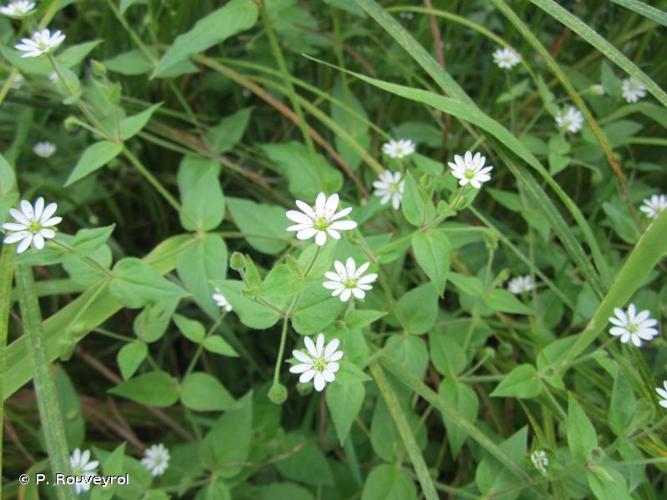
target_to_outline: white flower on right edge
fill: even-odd
[[[647,92],[646,86],[639,81],[633,78],[628,78],[623,80],[621,90],[623,98],[629,103],[636,103],[642,98],[646,96]]]
[[[382,148],[383,152],[390,157],[396,159],[401,159],[412,154],[416,151],[416,147],[415,143],[411,140],[407,139],[401,139],[397,140],[391,140],[383,145]]]
[[[584,120],[583,114],[576,108],[570,105],[565,111],[561,110],[556,114],[555,119],[558,128],[566,130],[571,133],[576,133],[581,130]]]
[[[13,18],[17,19],[21,19],[29,16],[34,13],[35,9],[35,3],[31,1],[23,0],[17,0],[5,6],[0,7],[0,14]]]
[[[332,296],[339,296],[342,302],[347,302],[353,294],[356,299],[364,299],[366,291],[373,289],[371,285],[377,278],[377,274],[373,273],[362,276],[369,266],[368,261],[357,268],[353,258],[349,257],[344,265],[339,261],[334,261],[334,267],[337,272],[326,272],[325,276],[329,281],[324,281],[323,286],[328,289],[333,290]]]
[[[33,152],[38,156],[44,158],[48,158],[52,156],[56,152],[57,148],[53,143],[49,142],[37,142],[33,148]]]
[[[22,253],[31,245],[38,250],[44,249],[45,239],[50,239],[55,237],[55,226],[62,221],[62,217],[53,217],[57,208],[57,203],[51,203],[45,206],[44,198],[40,197],[35,201],[34,207],[28,200],[22,200],[19,205],[20,210],[10,208],[9,212],[16,222],[10,222],[4,223],[2,227],[7,233],[2,243],[7,244],[18,243],[17,248],[17,253]]]
[[[667,195],[663,194],[657,195],[657,194],[650,197],[651,198],[644,199],[640,207],[640,211],[644,212],[649,218],[656,218],[662,211],[667,210]]]
[[[317,337],[315,342],[309,337],[304,337],[304,343],[307,351],[293,350],[292,354],[300,363],[291,366],[289,370],[291,373],[300,374],[299,382],[306,383],[313,379],[314,389],[319,392],[323,390],[327,383],[332,383],[335,379],[335,373],[339,370],[340,366],[338,362],[343,358],[343,352],[337,349],[341,342],[337,339],[332,339],[326,346],[324,336],[321,332]]]
[[[161,443],[159,444],[155,444],[146,449],[144,453],[144,457],[141,459],[141,463],[145,468],[149,470],[152,476],[156,477],[164,474],[169,465],[170,457],[169,450]]]
[[[667,380],[663,381],[663,388],[657,387],[656,390],[657,393],[660,397],[659,405],[663,407],[663,408],[667,408]]]
[[[20,56],[24,58],[38,57],[49,53],[55,50],[65,40],[65,36],[61,31],[57,30],[52,33],[47,28],[32,34],[31,38],[23,38],[19,44],[15,45],[15,48],[24,53]]]
[[[403,194],[405,181],[401,179],[401,172],[384,171],[373,184],[375,188],[374,195],[381,197],[380,203],[384,205],[391,201],[392,206],[395,210],[399,209]]]
[[[474,153],[467,151],[463,157],[459,155],[454,155],[454,162],[448,163],[454,177],[459,178],[459,186],[464,186],[469,183],[473,188],[480,189],[482,184],[491,179],[490,172],[494,166],[489,166],[485,167],[486,158],[479,153]]]
[[[86,450],[82,452],[77,448],[72,453],[70,457],[70,463],[72,474],[75,476],[79,476],[74,484],[75,490],[77,495],[87,491],[90,489],[90,483],[86,481],[86,478],[92,477],[97,475],[96,470],[100,462],[90,460],[91,456],[90,451]]]
[[[521,59],[517,52],[513,49],[508,47],[506,48],[500,48],[493,52],[493,59],[495,64],[499,67],[503,69],[510,69],[519,63]]]
[[[212,299],[216,302],[217,306],[223,309],[227,312],[231,312],[233,310],[232,306],[218,288],[216,287],[215,292],[212,296]]]
[[[507,287],[510,292],[517,295],[533,290],[535,286],[533,279],[530,275],[516,277],[510,280]]]
[[[314,208],[300,200],[296,200],[296,204],[301,211],[291,210],[287,211],[286,216],[296,224],[288,227],[286,231],[295,231],[298,239],[303,240],[315,237],[315,242],[318,246],[322,246],[326,243],[327,235],[337,240],[341,238],[339,231],[351,230],[357,227],[357,223],[350,220],[338,220],[350,214],[352,207],[337,211],[339,203],[339,194],[333,194],[328,197],[323,193],[319,193],[316,199]]]
[[[531,461],[534,467],[542,474],[546,474],[549,463],[548,456],[544,450],[535,450],[530,456]]]
[[[659,322],[655,319],[650,318],[650,310],[644,310],[638,313],[635,304],[630,304],[628,308],[627,312],[620,308],[615,308],[614,311],[615,316],[609,318],[609,320],[614,326],[610,328],[609,333],[614,336],[620,337],[621,343],[627,343],[631,341],[634,345],[638,347],[642,345],[642,340],[649,341],[653,339],[659,332],[655,327]]]

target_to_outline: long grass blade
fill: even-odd
[[[611,0],[611,1],[662,25],[667,27],[667,13],[645,3],[638,0]]]

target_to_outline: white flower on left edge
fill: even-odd
[[[385,205],[391,200],[392,205],[395,210],[399,209],[403,194],[405,181],[401,180],[401,172],[384,171],[373,184],[375,188],[374,195],[381,197],[380,204]]]
[[[521,294],[525,292],[533,290],[535,285],[531,276],[529,275],[515,277],[510,280],[507,287],[510,292],[517,295]]]
[[[356,264],[353,258],[349,257],[344,265],[339,261],[334,261],[334,267],[337,272],[326,272],[325,276],[329,281],[324,281],[323,286],[328,289],[333,290],[332,296],[339,296],[342,302],[347,302],[353,294],[356,299],[364,299],[366,291],[372,290],[371,284],[376,280],[378,275],[373,273],[362,276],[369,266],[368,262],[356,268]]]
[[[452,171],[453,176],[459,179],[459,185],[464,186],[469,183],[476,189],[480,189],[482,184],[491,179],[490,172],[493,168],[492,166],[485,167],[486,158],[478,152],[474,154],[467,150],[463,157],[459,155],[454,155],[454,162],[448,162],[449,166]]]
[[[169,466],[170,456],[169,450],[164,445],[160,443],[151,446],[144,451],[144,456],[141,460],[141,464],[147,469],[148,469],[154,478],[163,474]]]
[[[520,62],[520,57],[516,51],[511,48],[507,47],[508,48],[501,48],[494,51],[493,56],[494,63],[499,67],[503,69],[510,69],[516,65]]]
[[[410,155],[415,152],[416,148],[415,144],[412,140],[406,139],[400,139],[398,140],[391,140],[387,143],[383,144],[382,149],[384,153],[392,158],[396,159],[400,159]]]
[[[86,450],[82,452],[78,449],[75,449],[70,457],[70,464],[73,475],[86,477],[96,476],[96,470],[100,462],[90,460],[91,456],[90,451]],[[74,486],[77,494],[88,491],[90,488],[90,483],[86,482],[81,478],[77,478]]]
[[[232,312],[232,306],[218,288],[216,287],[215,292],[212,296],[213,299],[219,307],[223,309],[228,312]]]
[[[56,152],[57,148],[53,143],[49,142],[37,142],[33,148],[33,152],[38,156],[44,158],[48,158],[52,156]]]
[[[316,391],[322,391],[328,383],[335,381],[335,373],[339,370],[340,366],[338,362],[343,356],[343,352],[337,350],[340,343],[339,339],[332,339],[326,346],[324,336],[321,332],[317,337],[315,342],[309,337],[304,337],[304,342],[307,352],[297,350],[293,350],[292,354],[300,362],[290,367],[290,372],[297,374],[301,374],[299,378],[299,382],[306,383],[312,380]]]
[[[576,108],[570,105],[566,110],[561,110],[556,114],[555,119],[557,126],[561,129],[566,130],[571,133],[576,133],[582,128],[584,120],[583,114]]]
[[[339,201],[339,194],[333,194],[328,197],[323,193],[318,194],[314,208],[300,200],[296,200],[296,204],[300,210],[288,210],[286,216],[296,224],[288,227],[286,231],[295,231],[298,239],[303,240],[315,237],[315,242],[319,247],[325,244],[328,235],[337,240],[341,238],[339,231],[351,230],[357,227],[357,223],[350,220],[338,220],[351,213],[351,206],[337,212]]]
[[[614,311],[615,316],[608,319],[614,326],[610,328],[609,332],[611,335],[620,337],[621,343],[626,343],[631,342],[638,347],[642,345],[642,340],[649,341],[653,339],[659,332],[655,327],[659,322],[655,319],[650,318],[650,310],[644,310],[638,313],[635,304],[630,304],[628,308],[627,312],[620,308],[615,308]]]
[[[657,394],[659,395],[661,399],[660,399],[659,403],[663,408],[667,408],[667,380],[666,380],[664,381],[663,382],[663,388],[657,387],[656,390]]]
[[[45,239],[50,239],[55,237],[55,226],[62,221],[62,217],[53,217],[57,208],[57,203],[51,203],[45,206],[44,198],[40,197],[35,201],[34,207],[28,200],[22,200],[19,205],[20,210],[10,208],[9,213],[14,218],[15,222],[4,223],[2,227],[7,233],[3,242],[5,244],[10,244],[19,242],[17,246],[17,253],[22,253],[32,244],[34,248],[41,250],[45,244]]]
[[[643,200],[642,204],[640,207],[640,211],[644,212],[649,218],[656,218],[662,211],[667,210],[667,195],[663,194],[658,195],[653,195],[649,198]]]
[[[621,91],[623,98],[629,103],[635,103],[647,95],[647,90],[645,86],[639,81],[633,78],[623,79]]]
[[[38,57],[51,52],[57,48],[65,40],[65,36],[61,31],[57,30],[52,33],[47,29],[32,33],[31,38],[23,38],[20,43],[15,46],[15,48],[23,53],[21,57],[25,58],[34,57]]]
[[[549,465],[549,461],[546,452],[543,450],[536,450],[531,454],[530,458],[533,465],[541,474],[546,474],[548,465]]]
[[[0,7],[0,14],[13,18],[17,19],[21,19],[30,15],[34,13],[35,7],[35,3],[31,1],[21,0],[17,0],[5,6]]]

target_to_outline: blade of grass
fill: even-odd
[[[3,245],[0,255],[0,374],[5,373],[7,341],[9,326],[9,314],[11,301],[15,251],[14,247],[10,245]],[[0,477],[2,477],[3,459],[3,440],[4,418],[4,399],[2,396],[4,392],[3,380],[0,378]]]
[[[667,13],[645,3],[637,0],[610,0],[613,2],[635,12],[664,26],[667,26]]]

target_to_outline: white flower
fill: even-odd
[[[164,474],[169,465],[170,457],[169,451],[162,443],[151,446],[145,450],[144,456],[141,460],[141,464],[150,471],[152,476],[156,477]]]
[[[4,239],[3,243],[8,244],[20,242],[17,247],[17,253],[22,253],[32,244],[34,248],[40,250],[44,247],[45,239],[50,239],[55,237],[54,226],[61,222],[62,218],[53,216],[57,208],[57,203],[51,203],[45,206],[44,198],[40,197],[35,201],[34,207],[27,199],[20,202],[20,211],[10,207],[9,212],[16,222],[3,224],[3,229],[7,230],[7,235]]]
[[[661,399],[659,403],[663,408],[667,408],[667,380],[663,381],[663,388],[658,387],[656,390],[657,394],[659,395]]]
[[[231,312],[233,308],[224,295],[220,291],[217,287],[215,292],[212,296],[213,299],[219,307],[223,309],[228,312]]]
[[[376,189],[374,194],[381,197],[380,203],[383,205],[387,204],[390,200],[394,209],[399,209],[404,190],[404,181],[401,180],[401,173],[397,172],[385,171],[379,176],[378,180],[374,181],[373,185]]]
[[[56,147],[53,143],[49,142],[37,142],[33,148],[33,152],[38,156],[44,158],[48,158],[52,156],[56,151]]]
[[[357,223],[350,220],[338,220],[349,214],[353,210],[349,207],[336,212],[339,202],[339,194],[334,194],[328,197],[323,193],[318,193],[314,208],[302,201],[296,199],[296,204],[301,211],[291,210],[287,211],[286,216],[296,224],[288,227],[286,231],[296,231],[297,239],[304,240],[315,237],[315,242],[319,247],[326,243],[327,234],[336,240],[341,238],[339,231],[351,230],[357,227]]]
[[[494,51],[493,56],[494,63],[499,67],[505,69],[510,69],[514,66],[518,64],[521,60],[519,55],[514,49],[507,47],[509,48],[501,48]]]
[[[399,159],[406,157],[415,152],[416,148],[415,144],[412,140],[406,139],[401,139],[397,140],[391,140],[387,143],[383,144],[382,149],[384,153],[392,158]]]
[[[559,128],[564,129],[571,133],[575,133],[582,129],[584,119],[583,114],[579,110],[572,106],[570,106],[564,111],[559,111],[555,118],[556,123]]]
[[[36,57],[46,54],[54,50],[65,40],[65,36],[61,31],[57,30],[52,34],[47,28],[33,33],[31,37],[22,39],[20,43],[15,46],[16,49],[23,52],[22,56],[23,58]]]
[[[292,355],[301,363],[290,366],[290,372],[300,374],[299,382],[306,383],[313,379],[315,389],[319,392],[323,390],[327,383],[332,383],[335,379],[335,373],[339,370],[340,366],[338,362],[343,356],[343,352],[336,350],[341,342],[337,339],[333,339],[325,347],[325,341],[324,336],[321,332],[314,343],[310,337],[305,337],[304,342],[307,352],[297,350],[293,350]]]
[[[615,317],[610,317],[609,320],[614,326],[610,328],[609,333],[614,336],[620,336],[621,343],[627,343],[630,341],[638,347],[642,345],[642,340],[650,341],[658,334],[658,330],[654,328],[658,322],[656,319],[650,319],[650,310],[645,310],[637,313],[635,304],[630,304],[627,313],[623,310],[619,308],[614,308]]]
[[[476,189],[480,189],[482,183],[489,181],[491,177],[489,173],[493,168],[492,166],[484,167],[486,158],[477,152],[474,155],[468,150],[463,157],[459,155],[454,155],[454,162],[448,162],[454,176],[459,179],[459,185],[464,186],[469,183]]]
[[[73,476],[77,476],[74,487],[77,494],[88,491],[90,488],[90,482],[86,481],[86,479],[97,475],[96,470],[99,464],[99,461],[90,461],[90,451],[86,450],[82,452],[78,449],[75,449],[70,457],[70,464]]]
[[[48,76],[49,81],[54,84],[58,84],[58,83],[60,80],[60,78],[57,72],[56,71],[52,71]]]
[[[25,83],[25,78],[21,73],[17,73],[14,77],[12,84],[12,89],[15,90],[19,90],[22,88],[24,81]]]
[[[549,461],[546,452],[543,450],[535,450],[530,456],[531,461],[534,467],[542,474],[546,474],[548,465],[549,465]]]
[[[646,96],[647,90],[645,86],[639,81],[633,78],[623,79],[622,86],[622,95],[625,100],[629,103],[633,103],[638,102],[642,98]]]
[[[510,292],[517,295],[534,289],[535,285],[531,276],[529,275],[515,277],[510,280],[507,287]]]
[[[0,14],[7,16],[12,18],[19,19],[26,17],[34,13],[35,3],[30,1],[22,0],[18,0],[11,3],[6,6],[0,7]]]
[[[656,218],[662,211],[667,210],[667,195],[663,194],[658,195],[652,195],[650,198],[644,199],[642,204],[640,207],[640,211],[644,212],[649,218]]]
[[[371,285],[377,278],[377,274],[373,273],[362,276],[369,266],[368,262],[363,264],[357,268],[354,259],[349,257],[344,265],[339,261],[334,261],[334,267],[337,272],[326,272],[324,276],[330,280],[323,283],[324,287],[333,291],[331,296],[340,296],[341,302],[347,302],[353,294],[358,299],[363,299],[365,296],[365,292],[372,289]]]

